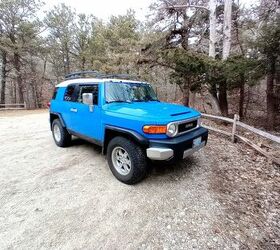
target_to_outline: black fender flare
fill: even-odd
[[[111,131],[115,133],[119,133],[121,135],[126,135],[132,138],[139,144],[144,147],[147,147],[149,144],[149,140],[137,132],[129,129],[113,126],[109,125],[105,125],[105,135],[103,145],[103,153],[106,153],[108,142],[109,144],[108,135],[107,137],[108,131]]]
[[[50,119],[49,117],[50,121],[49,119],[50,123],[50,127],[52,130],[52,124],[53,118],[52,120],[52,115],[55,116],[57,116],[59,119],[61,123],[62,127],[66,128],[66,125],[63,119],[61,114],[56,112],[50,112]]]

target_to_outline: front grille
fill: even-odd
[[[193,121],[181,123],[178,126],[178,133],[183,133],[192,129],[196,127],[197,127],[198,121],[199,120],[195,120]]]

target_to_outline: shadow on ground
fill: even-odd
[[[184,175],[193,171],[193,167],[198,163],[195,157],[191,156],[183,160],[175,162],[176,163],[171,163],[163,161],[149,161],[148,159],[148,175],[151,177],[155,176],[157,177],[162,176],[166,176],[172,174],[174,174],[174,176],[180,176]],[[106,161],[106,156],[102,154],[102,148],[99,146],[91,143],[82,139],[75,137],[72,139],[72,143],[71,145],[72,147],[79,146],[83,146],[92,148],[95,152],[96,154],[100,154],[104,157],[104,161]]]

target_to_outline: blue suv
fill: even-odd
[[[112,172],[117,179],[127,184],[133,184],[140,181],[146,176],[148,168],[147,161],[175,161],[185,158],[206,145],[208,136],[208,130],[200,126],[200,113],[193,109],[180,105],[160,102],[150,84],[145,82],[129,80],[122,75],[107,75],[91,72],[80,72],[67,75],[65,80],[56,86],[50,105],[50,123],[55,143],[61,147],[69,146],[71,142],[71,136],[75,136],[101,146],[103,154],[107,154],[108,163]],[[95,78],[85,78],[86,74],[93,74]]]

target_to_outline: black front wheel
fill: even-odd
[[[128,184],[134,184],[142,180],[146,176],[147,172],[147,160],[143,149],[132,141],[130,141],[123,137],[114,137],[109,143],[107,151],[107,157],[109,166],[112,172],[117,179],[122,182]]]

